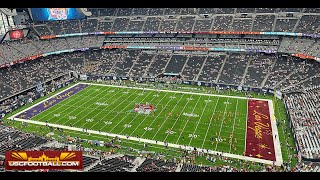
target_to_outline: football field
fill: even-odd
[[[271,118],[268,101],[258,100],[249,100],[243,97],[237,97],[207,94],[163,90],[123,87],[119,87],[104,85],[83,83],[79,83],[64,91],[33,106],[15,115],[15,118],[79,128],[84,132],[88,130],[110,133],[127,137],[135,137],[141,139],[156,141],[156,143],[161,143],[165,142],[182,146],[189,146],[209,150],[262,159],[271,160],[275,160],[275,154],[273,144],[273,138],[271,124],[261,120]],[[268,148],[271,149],[265,156],[261,151]],[[247,131],[253,132],[252,137],[247,139]],[[251,116],[253,125],[248,125],[247,118],[249,123]],[[248,111],[253,113],[248,116]],[[252,108],[262,109],[260,111]],[[258,120],[260,122],[253,122],[254,120]]]

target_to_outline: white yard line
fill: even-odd
[[[111,113],[113,113],[116,108],[111,109],[113,110],[108,110],[108,113],[106,114],[99,120],[93,125],[88,129],[91,129],[93,127],[102,120],[104,119],[102,118],[104,118]],[[125,91],[122,92],[123,94],[110,103],[107,107],[103,108],[104,109],[110,107],[108,106],[114,103],[125,94],[127,94],[123,92]],[[121,104],[123,104],[125,101],[127,99],[137,92],[136,90],[133,94],[132,92],[131,95],[124,100],[123,100]],[[112,97],[117,95],[122,91],[118,91],[120,92],[114,93],[114,95],[112,95]],[[120,113],[124,113],[128,114],[126,112],[118,111],[116,111]],[[94,116],[95,117],[102,112],[104,111],[101,111]],[[117,107],[120,105],[119,103]],[[109,97],[108,100],[110,99]],[[131,100],[130,102],[132,102]]]
[[[162,127],[169,118],[169,116],[167,116],[164,121],[161,125],[159,129],[157,131],[152,138],[153,140],[155,136],[156,138],[156,136]],[[171,112],[172,112],[181,100],[183,96],[184,95],[182,95],[179,100],[178,103],[177,101],[174,107]],[[164,140],[164,143],[166,139],[169,134],[169,132]],[[185,105],[182,111],[181,112],[185,109],[186,105]],[[180,113],[179,118],[180,116],[180,115],[183,113]]]
[[[173,98],[171,98],[167,103],[164,107],[154,119],[150,125],[147,127],[150,128],[152,126],[155,121],[160,115],[164,110],[166,107],[166,105],[167,105],[171,102]],[[143,137],[144,136],[147,131],[146,131],[140,136]],[[176,93],[172,96],[175,96],[177,92],[174,92]]]
[[[237,113],[236,115],[237,111],[238,104],[238,100],[237,98],[236,110],[234,115],[235,117],[234,116],[233,130],[231,131],[234,131],[234,129]],[[232,140],[234,137],[232,137],[230,146],[229,150],[229,154],[231,150]]]
[[[65,119],[64,118],[71,114],[72,112],[77,111],[77,108],[74,108],[74,109],[70,111],[66,114],[61,117],[59,115],[59,119],[51,123],[56,123],[61,121]],[[90,99],[89,99],[82,104],[85,104],[89,102],[92,101],[92,98],[95,98],[99,96],[99,95],[104,93],[104,92],[108,89],[104,90],[94,96]],[[67,108],[62,111],[59,113],[62,113],[69,110],[71,108]],[[63,123],[63,124],[67,124],[71,119],[68,120],[64,122]],[[51,117],[51,118],[47,120],[48,122],[53,118],[55,117]],[[92,94],[93,94],[97,91],[92,91],[91,95]],[[86,108],[84,110],[88,108],[89,107],[91,106],[86,106]],[[103,89],[104,88],[100,88],[99,90]]]
[[[140,115],[138,112],[136,115],[128,124],[130,124],[138,117],[140,117]],[[153,98],[149,101],[147,102],[152,102],[156,97],[157,96],[153,96]],[[125,129],[124,127],[119,134],[121,134]],[[144,116],[146,117],[143,119],[146,119],[150,114]],[[146,97],[148,97],[153,93],[151,93]],[[121,121],[122,121],[125,119],[123,118]]]
[[[201,114],[195,129],[193,133],[191,134],[195,135],[194,134],[196,131],[199,124],[199,122],[200,122],[205,110],[206,110],[207,104],[209,103],[208,100],[211,98],[209,97],[208,97],[207,102],[204,108],[203,109],[202,114]],[[192,140],[194,136],[193,137],[192,135],[188,145],[190,146]]]
[[[25,112],[34,107],[54,97],[58,95],[63,93],[63,92],[67,91],[72,88],[78,85],[80,83],[76,83],[78,84],[75,84],[66,89],[62,91],[57,94],[53,94],[53,95],[35,104],[27,108],[22,111],[18,112],[18,113],[13,115],[8,118],[11,119],[18,115],[23,113],[24,112]]]
[[[189,117],[183,128],[179,135],[179,136],[175,143],[177,143],[180,138],[182,133],[183,133],[185,128],[188,123],[190,118]],[[201,97],[200,95],[197,101],[197,102],[193,108],[192,113],[193,115],[196,106],[197,106],[198,103],[201,98]],[[172,127],[173,128],[177,121],[177,119]]]
[[[120,103],[105,115],[100,119],[103,119],[116,109],[126,101],[122,101],[124,102]],[[130,94],[130,96],[128,96],[125,100],[129,99],[129,98],[137,92],[138,92],[138,90],[136,91],[135,92]],[[134,101],[139,97],[141,96],[137,95],[136,96],[132,101]],[[113,116],[113,118],[107,121],[113,122],[111,121],[116,117],[118,116]],[[102,130],[107,124],[104,125],[104,126],[99,129]],[[130,106],[130,103],[126,103],[128,104],[124,107],[128,107],[129,104]],[[120,110],[121,113],[125,108],[123,108],[121,112]],[[128,112],[125,117],[129,114]],[[118,125],[117,123],[116,127]],[[110,132],[112,131],[110,130],[109,130]],[[93,125],[92,127],[94,127]]]
[[[207,129],[206,134],[203,141],[201,148],[203,148],[207,135],[210,128],[212,119],[211,120]],[[217,105],[220,98],[219,96],[215,106],[214,110],[211,117],[209,118],[213,117],[216,110]]]
[[[131,113],[128,113],[116,124],[117,125],[113,127],[110,131],[111,133],[126,117]],[[144,98],[140,101],[142,102],[153,93],[148,94],[150,95],[145,95],[144,93]],[[129,102],[125,107],[124,109],[126,109],[130,104]],[[110,120],[111,122],[115,117],[115,116]],[[135,99],[140,96],[138,94],[137,97]],[[137,114],[136,117],[134,119],[138,116]],[[123,130],[121,132],[125,129],[124,127]],[[128,123],[129,124],[132,122]]]
[[[284,162],[283,161],[281,149],[279,135],[276,123],[276,120],[272,100],[270,100],[268,101],[269,107],[269,111],[271,124],[273,137],[274,147],[275,152],[276,160],[275,164],[280,165]],[[276,138],[275,136],[276,134]]]
[[[148,116],[144,116],[146,117],[142,120],[144,121],[141,121],[137,127],[131,132],[130,136],[139,128],[142,123],[146,120]],[[164,98],[165,97],[170,93],[166,93],[160,100],[156,105],[156,107],[161,103]]]
[[[64,112],[70,108],[64,108],[64,106],[61,106],[57,108],[51,111],[49,111],[51,112],[43,116],[41,116],[41,119],[43,119],[48,116],[57,113],[55,112],[59,112],[59,114]],[[68,99],[69,99],[69,102],[66,103],[66,105],[70,104],[75,105],[76,103],[75,104],[72,102],[79,100],[77,99],[81,99],[81,96],[78,96],[71,100],[69,98],[64,99],[63,101],[67,100]],[[94,94],[90,91],[88,91],[83,94]],[[54,118],[54,115],[53,117],[51,117],[48,119],[46,120],[49,121],[53,118]],[[62,101],[61,102],[51,107],[51,108],[61,103]],[[63,109],[61,112],[60,109]],[[59,121],[58,119],[57,122]],[[76,109],[75,107],[74,109]],[[40,115],[39,113],[38,115]],[[56,123],[55,121],[54,123]]]
[[[148,88],[144,88],[146,90],[156,91],[167,92],[179,93],[188,94],[199,95],[208,96],[223,97],[239,99],[248,99],[247,97],[231,96],[220,95],[212,94],[198,93],[190,92],[180,91],[164,90],[154,89]],[[101,86],[106,86],[115,87],[126,88],[135,89],[139,89],[143,90],[143,88],[136,87],[121,86],[113,85],[101,84],[89,83],[81,82],[79,83],[86,84]],[[268,99],[252,98],[250,99],[257,100],[268,101]]]
[[[129,137],[122,135],[109,133],[105,132],[101,132],[93,130],[88,130],[88,133],[93,134],[102,135],[112,137],[118,137],[118,138],[130,140],[143,142],[151,144],[160,145],[164,144],[164,142],[147,139],[140,138],[134,137],[129,136]],[[234,154],[217,152],[219,151],[208,150],[208,153],[211,154],[217,155],[217,154],[221,155],[225,157],[240,159],[244,160],[251,161],[268,164],[272,165],[273,163],[272,161],[268,160],[261,159],[243,156]],[[76,131],[83,132],[81,128],[72,127],[61,125],[48,123],[49,126],[54,127]],[[31,123],[31,124],[46,125],[46,124],[47,123],[38,121],[15,118],[14,120],[22,122]],[[177,148],[183,147],[182,146],[178,144],[168,143],[168,147]],[[190,146],[185,146],[186,151],[187,150],[191,150],[191,151],[195,148]],[[206,149],[197,148],[198,153],[199,152],[206,152]],[[278,165],[277,162],[276,165]]]
[[[224,116],[222,120],[219,132],[218,137],[219,138],[220,138],[221,131],[224,120],[226,116],[225,112],[226,112],[227,107],[229,103],[226,103],[225,109],[223,113]],[[218,144],[219,140],[218,138],[218,142],[216,142],[216,146],[215,149],[216,151]],[[229,98],[228,97],[227,102],[229,102]]]
[[[57,105],[57,104],[53,106],[47,109],[47,110],[51,109],[50,113],[49,113],[45,115],[40,117],[43,119],[49,115],[51,115],[55,113],[57,111],[60,113],[65,111],[66,109],[70,109],[69,108],[65,108],[65,109],[63,107],[61,106],[53,110],[51,108]],[[59,103],[58,104],[62,103],[62,102],[67,100],[67,99],[70,101],[66,104],[72,104],[74,105],[72,102],[76,101],[82,97],[80,96],[78,96],[71,100],[69,98],[67,98],[63,100]],[[89,92],[91,91],[88,91],[83,94],[93,94]],[[62,108],[64,109],[63,111],[58,111]],[[39,114],[35,116],[34,117],[38,116],[40,114],[42,113],[39,113]],[[48,120],[50,120],[54,117],[52,117]]]
[[[99,106],[95,107],[97,108],[92,108],[94,109],[88,112],[90,113],[88,113],[84,116],[81,118],[76,122],[74,123],[76,124],[81,120],[86,117],[86,116],[92,112],[93,112],[99,108]],[[118,91],[118,92],[112,94],[112,96],[111,96],[102,102],[106,103],[107,102],[115,96],[116,96],[122,91]],[[103,110],[101,110],[92,117],[93,121],[94,120],[94,116],[95,117],[101,113],[102,111],[103,113],[105,109],[109,107],[109,105],[105,107],[104,106]],[[114,100],[112,103],[109,104],[111,104],[115,102],[117,101],[115,100],[117,100],[125,94],[122,94],[122,95],[115,99]],[[82,127],[90,121],[88,121],[84,123],[83,122],[82,126],[79,127],[83,128]],[[105,97],[105,96],[109,94],[107,92],[106,95],[104,95],[101,99]],[[96,121],[98,122],[101,120]],[[88,128],[90,129],[93,127]],[[75,115],[76,116],[79,114]],[[100,102],[100,99],[99,100]]]

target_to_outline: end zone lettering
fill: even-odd
[[[83,168],[82,159],[82,151],[7,151],[5,154],[5,166],[6,170],[26,170],[47,169],[75,169],[80,170]]]

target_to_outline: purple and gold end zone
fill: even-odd
[[[17,118],[26,119],[30,119],[35,116],[48,109],[59,103],[64,100],[81,91],[90,86],[89,84],[77,84],[71,88],[61,93],[56,95],[41,103],[15,116]]]

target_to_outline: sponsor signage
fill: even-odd
[[[23,30],[13,30],[15,31],[10,31],[9,33],[10,39],[22,39],[24,36]]]

